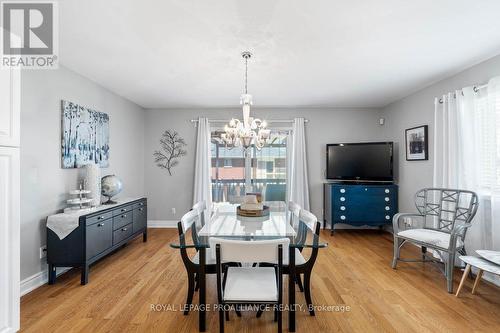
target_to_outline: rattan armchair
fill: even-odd
[[[425,188],[415,194],[415,203],[418,213],[399,213],[393,216],[394,253],[392,268],[396,269],[397,261],[416,262],[425,262],[430,261],[444,263],[444,273],[447,280],[447,289],[449,293],[453,293],[453,272],[456,252],[466,256],[465,243],[465,236],[478,209],[478,199],[477,194],[471,191],[454,189],[436,188]],[[400,249],[407,242],[420,246],[422,251],[422,260],[400,259]],[[441,258],[441,262],[427,253],[427,249],[431,249]]]

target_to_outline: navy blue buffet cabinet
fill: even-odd
[[[368,184],[324,183],[324,222],[330,224],[332,235],[336,224],[346,224],[354,226],[381,226],[392,223],[392,216],[398,212],[398,186],[393,184],[372,183]]]
[[[47,250],[48,276],[49,284],[54,284],[56,280],[56,267],[81,267],[81,284],[84,285],[88,282],[89,266],[100,259],[121,247],[136,237],[142,234],[143,242],[147,242],[147,198],[142,198],[134,200],[129,200],[117,205],[113,205],[108,208],[104,205],[99,210],[79,217],[79,226],[62,240],[51,230],[47,228]]]

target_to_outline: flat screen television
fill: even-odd
[[[370,142],[368,143],[349,143],[327,144],[327,179],[331,180],[348,181],[374,181],[393,182],[393,142]]]

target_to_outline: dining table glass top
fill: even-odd
[[[287,211],[286,204],[280,201],[264,202],[270,208],[270,212],[269,216],[259,217],[244,217],[236,214],[238,204],[222,203],[218,203],[214,204],[214,211],[211,218],[203,225],[196,225],[196,231],[189,240],[181,236],[178,242],[170,243],[171,247],[176,248],[210,248],[209,239],[213,237],[246,240],[260,240],[282,238],[286,238],[290,239],[290,247],[300,248],[315,247],[326,247],[327,243],[322,240],[319,235],[315,235],[305,224],[300,221],[292,222],[290,215]]]

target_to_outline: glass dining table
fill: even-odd
[[[285,307],[288,313],[288,327],[290,332],[295,332],[296,328],[295,317],[296,304],[295,297],[295,249],[314,248],[325,248],[328,244],[310,230],[300,221],[292,223],[284,202],[275,201],[264,203],[271,208],[269,216],[261,217],[244,217],[237,215],[236,210],[237,205],[226,203],[214,203],[214,211],[211,218],[203,225],[198,225],[190,243],[181,236],[178,242],[169,244],[173,248],[194,248],[198,251],[200,270],[198,274],[199,292],[199,331],[203,333],[206,329],[206,288],[205,267],[207,251],[210,247],[209,240],[212,237],[230,238],[250,241],[257,240],[280,238],[290,238],[289,253],[288,301]]]

